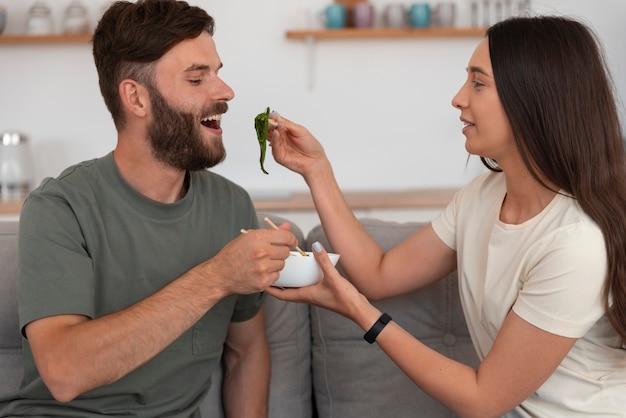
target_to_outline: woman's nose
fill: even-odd
[[[454,108],[460,109],[467,106],[467,99],[465,94],[464,93],[464,85],[456,94],[452,99],[451,103]]]

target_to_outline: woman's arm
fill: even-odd
[[[413,381],[421,389],[462,417],[497,417],[512,409],[538,389],[554,371],[574,344],[577,339],[561,337],[542,330],[525,321],[511,311],[505,320],[491,350],[477,370],[449,358],[426,346],[392,321],[381,331],[376,340],[381,348]],[[332,265],[323,250],[316,257],[324,273],[324,279],[317,285],[296,289],[267,289],[268,293],[283,300],[309,303],[338,313],[357,323],[366,333],[382,314],[355,287],[342,277]]]
[[[388,325],[377,338],[377,342],[383,351],[424,391],[454,411],[461,417],[499,417],[526,399],[544,383],[566,356],[576,340],[551,334],[536,327],[525,321],[511,311],[508,315],[490,351],[477,370],[449,358],[427,347],[393,322]]]
[[[270,134],[273,157],[282,165],[302,175],[310,188],[313,200],[324,230],[334,252],[341,254],[341,265],[354,283],[368,298],[375,299],[387,297],[419,288],[445,276],[456,268],[455,252],[445,245],[436,235],[429,225],[386,254],[368,234],[354,215],[343,195],[335,178],[332,167],[321,145],[307,129],[284,118],[279,118],[279,128],[273,128]]]

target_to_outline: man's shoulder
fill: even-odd
[[[101,168],[101,162],[108,157],[103,157],[81,162],[66,168],[57,176],[44,178],[38,187],[31,191],[25,200],[22,212],[26,213],[30,210],[37,209],[37,212],[52,210],[53,208],[83,206],[88,202],[92,200],[104,178]]]
[[[84,161],[65,168],[58,176],[44,178],[39,186],[33,192],[38,192],[48,193],[61,191],[66,188],[70,188],[79,187],[97,179],[101,177],[99,173],[99,163],[108,157],[103,157]]]

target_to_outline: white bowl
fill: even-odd
[[[312,285],[317,283],[322,279],[323,274],[312,253],[307,251],[308,256],[304,256],[296,251],[292,251],[290,256],[285,260],[285,266],[280,273],[277,281],[273,285],[279,287],[302,287]],[[340,254],[331,253],[327,253],[333,265],[336,265],[340,257]]]

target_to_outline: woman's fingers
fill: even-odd
[[[324,278],[328,275],[326,273],[334,270],[334,266],[330,260],[326,251],[322,244],[318,240],[312,244],[312,248],[314,255],[324,274]]]

